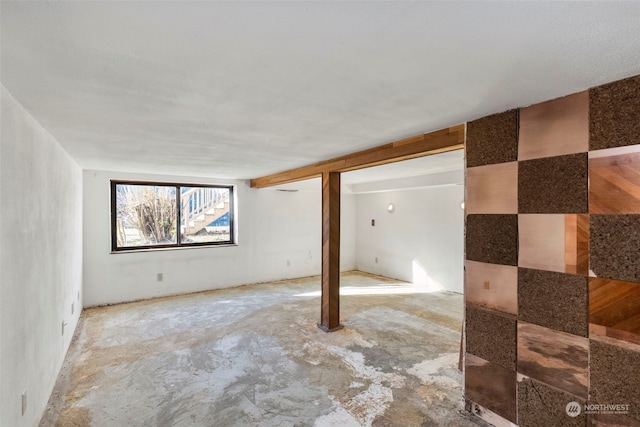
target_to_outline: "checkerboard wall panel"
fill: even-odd
[[[467,162],[466,272],[465,295],[467,306],[466,347],[471,375],[500,369],[500,392],[483,393],[472,377],[465,398],[521,425],[533,425],[540,420],[540,405],[545,404],[556,425],[584,425],[588,422],[601,422],[602,416],[569,418],[563,410],[569,401],[599,404],[621,403],[630,405],[629,413],[615,416],[640,424],[640,384],[620,386],[626,375],[637,377],[640,365],[640,75],[555,100],[482,118],[467,124],[466,156]],[[507,405],[499,406],[490,395],[511,396],[513,375],[518,376],[515,417]],[[620,363],[621,374],[606,374]],[[509,363],[515,341],[515,364]]]

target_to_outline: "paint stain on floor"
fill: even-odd
[[[43,419],[40,426],[278,426],[485,426],[484,422],[462,410],[462,374],[457,369],[463,308],[462,295],[444,292],[432,293],[416,291],[411,285],[358,272],[344,273],[341,286],[349,288],[349,294],[341,296],[342,330],[327,334],[316,327],[320,309],[319,277],[269,283],[85,310]]]

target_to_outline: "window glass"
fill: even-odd
[[[206,186],[158,183],[125,182],[111,181],[112,198],[112,251],[179,246],[197,246],[233,243],[234,230],[233,211],[233,186]]]
[[[229,188],[213,187],[181,187],[181,215],[180,219],[181,229],[181,240],[182,244],[217,242],[229,242],[231,238],[231,231],[230,208],[231,204]]]

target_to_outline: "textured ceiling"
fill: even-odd
[[[438,129],[496,112],[561,96],[640,72],[640,2],[631,2],[315,2],[119,2],[75,2],[1,2],[1,82],[67,150],[83,168],[233,178],[253,178]]]

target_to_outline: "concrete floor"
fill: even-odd
[[[487,424],[462,411],[462,374],[457,369],[463,302],[461,295],[452,293],[425,293],[405,283],[353,271],[342,276],[341,306],[343,329],[329,334],[317,329],[320,310],[320,277],[269,283],[85,310],[41,426],[341,426],[474,426]]]

